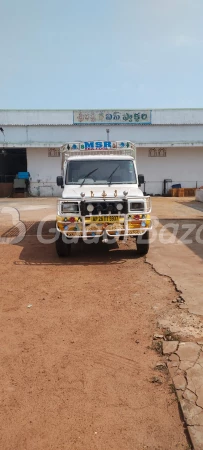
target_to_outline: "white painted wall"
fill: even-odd
[[[162,194],[163,186],[163,180],[166,178],[172,179],[172,183],[167,186],[170,188],[172,184],[181,183],[181,187],[194,187],[203,185],[203,147],[183,148],[167,148],[167,157],[148,157],[149,148],[137,148],[137,161],[138,173],[143,173],[145,176],[147,193]],[[31,176],[31,193],[35,196],[61,196],[61,188],[57,187],[56,182],[56,177],[61,174],[61,158],[57,157],[48,157],[48,148],[27,148],[27,154],[28,170]]]
[[[50,196],[61,196],[61,189],[56,186],[56,176],[61,174],[60,158],[48,157],[48,147],[59,147],[69,141],[82,140],[106,140],[106,128],[110,129],[110,140],[130,140],[136,143],[138,148],[137,155],[138,169],[139,173],[144,173],[147,182],[146,189],[148,193],[161,194],[163,181],[166,178],[172,178],[173,184],[181,183],[183,187],[195,187],[197,182],[198,186],[203,185],[203,109],[188,109],[186,110],[152,110],[152,125],[146,126],[134,125],[118,125],[112,126],[100,125],[94,126],[90,125],[82,126],[73,125],[73,111],[4,111],[0,110],[0,126],[3,126],[4,134],[0,132],[0,147],[22,147],[27,148],[28,171],[31,175],[31,191],[33,195]],[[148,158],[148,147],[162,147],[168,147],[166,158]]]
[[[73,124],[73,110],[0,110],[0,122],[1,126],[8,125],[21,125],[25,126],[28,125],[56,125],[60,124],[65,125]]]
[[[48,157],[48,148],[27,148],[27,169],[30,174],[31,179],[30,184],[30,191],[33,196],[61,196],[61,188],[56,185],[56,177],[61,174],[61,157]]]
[[[73,124],[73,110],[0,110],[0,122],[1,126],[12,125],[24,125],[22,126],[31,125],[69,125]],[[176,125],[185,124],[203,124],[203,109],[193,109],[190,108],[186,109],[151,109],[151,116],[152,124],[178,124]]]
[[[196,181],[199,187],[203,185],[203,147],[183,148],[177,147],[179,148],[168,148],[166,157],[148,157],[149,149],[147,148],[137,148],[137,161],[138,173],[141,173],[145,175],[146,187],[147,194],[162,194],[163,186],[163,179],[172,179],[172,183],[168,185],[169,189],[173,183],[174,184],[181,183],[181,187],[196,187]]]
[[[5,139],[2,133],[0,133],[0,148],[7,145],[10,147],[32,147],[36,148],[42,146],[59,146],[68,141],[83,140],[106,140],[106,126],[72,126],[26,126],[28,127],[12,126],[4,127]],[[166,126],[162,125],[136,126],[125,125],[121,126],[114,126],[108,127],[110,131],[110,140],[132,140],[138,145],[174,145],[177,143],[182,146],[199,144],[203,145],[203,125],[184,125],[174,126],[170,125]]]
[[[183,124],[203,124],[203,109],[155,109],[157,110],[152,110],[151,116],[152,122],[152,124],[174,124],[178,125]]]

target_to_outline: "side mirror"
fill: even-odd
[[[61,176],[57,176],[56,180],[57,184],[57,186],[61,186],[59,187],[63,188],[63,177]]]
[[[145,180],[144,175],[139,174],[138,177],[138,184],[139,188],[143,183],[144,185]]]

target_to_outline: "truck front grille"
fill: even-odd
[[[103,201],[101,202],[89,202],[85,204],[86,214],[84,215],[91,215],[89,214],[96,215],[102,214],[103,215],[111,213],[112,214],[117,214],[120,212],[122,213],[123,208],[119,211],[117,208],[117,206],[118,204],[124,206],[122,201],[118,202],[113,202]],[[92,205],[94,208],[92,212],[89,212],[87,208],[89,206],[87,205]]]

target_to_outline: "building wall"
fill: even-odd
[[[25,126],[30,125],[55,125],[59,124],[66,125],[73,124],[73,110],[0,110],[0,122],[2,126],[7,125],[13,125],[11,126],[21,125]]]
[[[74,115],[78,111],[68,110],[0,110],[0,120],[1,126],[11,125],[13,126],[20,125],[24,126],[31,125],[73,125],[74,121],[73,119]],[[178,125],[183,124],[203,124],[203,109],[186,108],[188,109],[151,109],[151,123],[156,125],[163,124],[174,124]],[[119,111],[125,113],[130,111],[124,110]],[[82,111],[88,114],[88,116],[90,111]],[[139,112],[139,108],[138,110],[134,110],[134,112]],[[113,111],[108,110],[111,114]],[[104,111],[105,114],[108,111]]]
[[[184,187],[193,187],[203,185],[203,176],[202,172],[203,162],[203,109],[182,109],[166,110],[151,110],[151,125],[73,125],[73,110],[52,111],[48,110],[10,111],[0,110],[0,125],[5,133],[0,132],[0,148],[27,148],[27,154],[28,170],[31,175],[31,194],[38,196],[61,196],[61,189],[56,186],[56,176],[61,173],[61,162],[60,157],[48,157],[48,148],[59,147],[69,141],[82,140],[103,140],[107,138],[106,127],[110,130],[109,140],[131,140],[137,144],[137,161],[139,173],[144,173],[146,181],[146,192],[156,194],[161,194],[163,189],[163,179],[172,178],[172,184],[180,183]],[[148,157],[149,147],[167,147],[167,157]]]
[[[20,147],[24,147],[57,146],[63,145],[66,141],[85,140],[105,140],[107,136],[106,131],[106,126],[94,125],[96,126],[59,126],[47,126],[41,125],[39,126],[4,126],[4,135],[0,132],[0,147]],[[110,130],[110,140],[132,140],[138,145],[148,144],[163,145],[170,143],[175,146],[176,142],[183,146],[189,146],[197,144],[202,145],[203,139],[203,125],[156,125],[129,126],[127,125],[115,125],[107,128]]]
[[[181,187],[198,187],[203,185],[203,147],[183,148],[180,147],[176,148],[166,148],[167,156],[165,157],[149,157],[149,148],[137,148],[137,161],[138,173],[144,174],[146,183],[146,192],[149,194],[162,194],[163,186],[163,179],[172,179],[172,183],[168,183],[168,187],[170,188],[172,184],[181,183]]]
[[[152,124],[174,124],[178,125],[183,124],[202,124],[203,122],[203,109],[155,109],[157,110],[152,110],[151,116],[152,120]]]
[[[61,196],[61,188],[56,185],[56,177],[61,174],[61,157],[48,157],[48,148],[27,148],[27,169],[30,174],[30,191],[33,196]]]
[[[163,188],[163,179],[172,179],[172,183],[167,186],[170,188],[172,184],[181,183],[182,187],[194,187],[203,185],[203,147],[183,148],[166,148],[167,157],[149,157],[149,148],[142,148],[137,148],[137,161],[138,173],[144,173],[146,182],[146,190],[148,194],[162,194]],[[56,176],[61,174],[61,157],[48,157],[48,148],[27,148],[27,155],[28,171],[30,172],[31,180],[30,186],[32,195],[37,196],[61,196],[61,188],[57,187],[56,182]]]

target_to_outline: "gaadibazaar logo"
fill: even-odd
[[[1,214],[0,219],[0,225],[4,225],[4,217],[5,219],[5,223],[7,219],[8,221],[8,215],[10,219],[11,219],[13,227],[15,227],[16,231],[18,231],[17,235],[14,237],[4,236],[0,236],[0,243],[3,244],[17,244],[23,240],[26,234],[26,227],[24,223],[20,220],[20,216],[19,212],[16,208],[10,207],[3,207],[0,211]]]
[[[169,221],[169,222],[163,225],[160,222],[156,216],[152,217],[152,229],[149,240],[150,244],[157,241],[164,245],[169,244],[179,245],[183,244],[188,245],[196,242],[199,244],[203,244],[203,224],[199,226],[197,223],[181,223]],[[16,208],[10,207],[3,207],[0,211],[0,227],[6,228],[4,224],[9,222],[9,226],[7,228],[11,231],[10,221],[15,230],[15,234],[12,238],[11,232],[5,232],[0,237],[0,244],[11,244],[13,245],[18,244],[23,241],[27,233],[25,224],[20,219],[20,213]],[[59,233],[55,227],[55,215],[52,214],[44,217],[38,224],[36,236],[39,242],[45,245],[47,245],[55,243],[59,237]],[[97,243],[100,240],[98,235],[83,241],[87,244]],[[77,243],[80,238],[78,237],[68,238],[68,243]],[[47,231],[47,223],[53,223],[53,227],[50,227]],[[63,235],[64,242],[67,242],[67,238]],[[112,244],[113,242],[113,238],[107,243]],[[128,239],[125,237],[124,242]],[[118,240],[115,237],[115,242]]]

